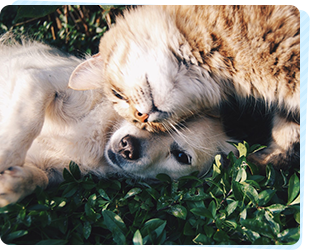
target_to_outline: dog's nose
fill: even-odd
[[[128,135],[124,136],[119,143],[118,153],[125,159],[128,160],[137,160],[139,157],[140,144],[138,139],[132,136]]]
[[[149,115],[147,114],[141,113],[138,111],[136,111],[135,114],[135,116],[140,122],[145,123],[148,121]]]

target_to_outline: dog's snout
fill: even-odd
[[[128,160],[137,160],[139,157],[139,153],[140,149],[139,140],[133,136],[127,135],[121,139],[119,143],[118,153],[125,159]]]

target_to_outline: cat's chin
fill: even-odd
[[[172,128],[168,125],[163,125],[162,123],[158,122],[151,122],[143,123],[135,120],[132,122],[136,125],[135,126],[139,128],[139,129],[146,130],[149,132],[154,133],[154,132],[156,133],[170,131]]]

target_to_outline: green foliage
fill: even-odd
[[[162,174],[158,175],[159,181],[151,184],[146,181],[112,177],[108,179],[97,180],[93,175],[81,176],[78,166],[72,162],[68,168],[63,173],[65,180],[59,187],[45,191],[37,189],[35,193],[17,204],[10,205],[0,209],[0,236],[4,243],[11,244],[175,244],[181,245],[190,244],[295,244],[300,238],[299,169],[277,170],[270,165],[266,166],[266,170],[263,174],[259,171],[254,170],[254,165],[248,162],[247,157],[253,151],[246,143],[235,145],[239,150],[240,157],[229,155],[230,163],[228,167],[223,167],[220,162],[220,155],[216,156],[213,166],[212,176],[198,178],[196,173],[183,177],[178,180],[171,180],[169,176]]]
[[[98,47],[100,39],[104,33],[114,23],[116,15],[120,14],[125,7],[120,5],[104,5],[98,6],[94,5],[86,6],[71,5],[67,6],[50,5],[40,5],[22,6],[12,5],[4,7],[0,15],[0,34],[10,31],[14,33],[18,36],[24,35],[44,42],[57,47],[65,51],[79,55],[87,53],[94,54],[98,52]]]
[[[212,176],[197,178],[197,172],[173,182],[169,176],[161,174],[157,177],[159,182],[151,184],[146,181],[112,177],[108,179],[98,180],[94,176],[88,175],[82,177],[77,165],[73,163],[62,173],[65,180],[60,186],[44,191],[39,189],[19,203],[0,208],[0,238],[7,244],[95,244],[219,244],[293,244],[298,241],[300,234],[300,222],[299,169],[277,170],[268,164],[263,172],[247,160],[247,156],[263,148],[258,145],[250,146],[246,143],[235,144],[239,152],[239,158],[230,153],[227,159],[231,162],[228,167],[222,167],[220,157],[216,155],[213,167]],[[0,34],[10,31],[20,36],[25,35],[52,45],[65,51],[79,55],[84,53],[97,54],[100,37],[113,25],[115,17],[125,6],[7,6],[0,13]]]

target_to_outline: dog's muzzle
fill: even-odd
[[[119,167],[123,168],[126,164],[130,162],[133,163],[138,160],[139,160],[141,152],[141,144],[139,140],[133,136],[129,135],[126,135],[117,143],[114,144],[113,147],[108,150],[108,156],[111,162]]]
[[[128,135],[127,135],[121,139],[118,145],[117,151],[119,155],[123,157],[125,160],[129,160],[133,161],[139,159],[140,149],[140,145],[139,140],[132,136]]]

